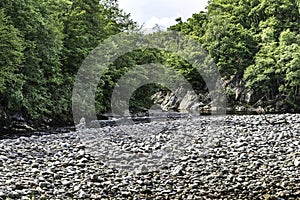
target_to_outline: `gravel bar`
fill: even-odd
[[[271,200],[300,199],[300,114],[282,114],[280,115],[230,115],[215,123],[211,117],[203,117],[165,121],[153,121],[149,123],[109,127],[81,129],[75,132],[45,135],[34,135],[12,139],[6,139],[0,140],[0,199],[171,199],[254,199]]]

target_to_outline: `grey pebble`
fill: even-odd
[[[280,122],[285,118],[289,123],[274,125],[269,125],[260,115],[225,116],[224,126],[212,128],[210,118],[202,115],[198,118],[183,119],[171,121],[154,121],[150,123],[99,128],[83,129],[74,132],[49,135],[22,137],[15,139],[0,140],[0,199],[29,199],[32,195],[37,199],[90,199],[200,199],[296,199],[300,197],[300,173],[299,169],[300,163],[299,143],[300,139],[300,114],[286,114],[284,115],[266,115],[269,121]]]

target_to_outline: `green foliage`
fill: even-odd
[[[0,97],[1,105],[7,112],[17,112],[35,121],[40,121],[49,118],[56,119],[64,122],[71,119],[71,94],[74,80],[76,73],[87,54],[105,38],[112,34],[134,27],[134,23],[130,20],[128,15],[121,10],[113,6],[112,1],[102,1],[100,5],[98,0],[85,2],[74,0],[26,0],[22,1],[18,0],[4,0],[0,2],[0,59]]]
[[[269,100],[283,100],[287,105],[283,108],[287,110],[297,107],[299,108],[299,89],[298,91],[300,77],[299,76],[299,58],[300,54],[299,43],[299,25],[300,17],[297,5],[295,1],[271,1],[262,1],[258,6],[252,9],[252,12],[257,11],[262,17],[257,29],[259,32],[255,35],[259,40],[259,51],[254,58],[255,63],[247,68],[245,72],[245,77],[247,81],[247,86],[255,91],[258,97],[264,96]]]
[[[110,98],[114,89],[117,85],[118,80],[123,76],[130,70],[133,70],[135,66],[152,63],[159,63],[163,65],[166,69],[171,69],[178,72],[185,77],[196,91],[203,91],[205,86],[204,82],[198,71],[191,66],[188,62],[181,58],[177,55],[171,53],[156,49],[147,49],[143,50],[138,50],[125,54],[117,59],[113,64],[109,66],[109,70],[103,75],[99,83],[96,98],[96,109],[97,113],[102,113],[110,111]],[[149,84],[138,89],[134,94],[130,101],[131,108],[136,111],[141,111],[141,108],[149,108],[153,105],[153,101],[150,97],[156,92],[160,90],[166,90],[163,86],[155,84]],[[136,74],[132,79],[127,80],[126,85],[130,87],[130,85],[134,85],[136,80],[148,79],[148,76],[142,77],[148,74],[146,67],[144,74],[140,73]],[[172,76],[167,76],[166,74],[165,80],[168,80],[168,82],[173,82],[177,80],[176,75]],[[151,73],[161,73],[159,71]],[[156,77],[152,74],[149,76]]]
[[[21,108],[23,97],[21,91],[23,85],[22,75],[19,73],[22,67],[24,43],[23,39],[20,33],[13,25],[9,17],[6,16],[4,9],[1,9],[0,12],[0,63],[0,102],[2,106],[7,106],[7,109],[11,109],[16,110]]]
[[[68,84],[67,85],[72,86],[77,72],[86,56],[98,45],[105,39],[124,30],[131,30],[135,25],[135,23],[129,19],[129,15],[126,14],[121,10],[116,7],[116,1],[101,1],[100,5],[97,0],[87,2],[78,0],[72,0],[68,5],[63,17],[65,40],[64,38],[63,73],[66,78],[65,80]],[[118,77],[119,71],[113,71],[113,73],[107,74],[105,82],[105,90],[99,88],[97,92],[97,98],[96,109],[98,113],[102,113],[108,110],[109,104],[109,92],[114,84],[115,78],[112,74]],[[72,88],[67,90],[65,96],[67,96],[71,100]],[[69,111],[71,111],[71,105],[69,105]]]
[[[64,41],[64,71],[72,75],[76,73],[85,57],[103,40],[109,36],[116,34],[124,30],[129,29],[134,26],[134,23],[127,18],[130,17],[118,9],[110,6],[112,2],[103,0],[101,5],[98,0],[85,1],[73,0],[68,4],[63,17],[65,38]]]
[[[294,102],[299,104],[299,99],[300,93],[299,89],[300,83],[300,41],[300,35],[290,31],[291,30],[286,30],[281,33],[279,40],[279,45],[277,49],[277,72],[283,75],[283,80],[279,87],[279,91],[283,93],[288,101]]]
[[[199,12],[201,13],[196,13],[192,15],[193,16],[186,21],[188,22],[183,23],[180,17],[177,20],[178,23],[177,24],[170,27],[169,30],[178,31],[183,32],[181,33],[187,34],[191,36],[195,39],[197,39],[203,35],[204,35],[205,31],[204,26],[205,28],[205,24],[207,21],[207,13],[203,11]]]
[[[18,112],[35,121],[40,121],[50,117],[64,122],[71,119],[71,103],[72,89],[77,72],[86,56],[99,44],[105,39],[112,35],[135,28],[135,23],[130,19],[130,15],[119,9],[117,0],[94,0],[88,1],[68,0],[0,0],[0,115],[4,116],[3,112]],[[206,11],[193,14],[185,23],[180,18],[176,19],[178,23],[168,29],[181,32],[190,36],[201,43],[203,48],[211,55],[222,75],[231,84],[235,77],[243,77],[246,87],[254,92],[252,99],[253,103],[263,97],[267,100],[274,101],[281,100],[286,108],[300,109],[300,37],[299,33],[300,11],[300,0],[211,0]],[[178,55],[155,49],[144,49],[125,54],[112,63],[100,81],[96,93],[96,109],[98,114],[110,111],[110,96],[119,79],[134,66],[150,63],[160,63],[166,67],[176,70],[186,78],[197,92],[207,92],[207,88],[200,74],[188,63]],[[162,86],[150,84],[138,89],[130,100],[135,110],[144,106],[148,108],[153,103],[149,97],[158,90],[164,90]],[[203,61],[202,53],[191,49],[190,58],[199,58],[198,62]],[[229,98],[235,98],[233,88],[227,88]],[[177,77],[165,77],[169,81],[175,81]],[[127,41],[120,41],[124,43],[122,48],[126,48]],[[112,51],[122,47],[114,45]],[[158,44],[161,39],[154,38]],[[128,80],[126,84],[130,85],[132,80]]]
[[[230,81],[235,79],[234,77],[244,77],[247,87],[255,92],[251,101],[255,102],[263,97],[270,102],[282,100],[293,106],[298,105],[299,110],[299,42],[300,2],[297,0],[285,0],[281,1],[275,0],[214,0],[210,1],[206,12],[195,14],[184,23],[179,18],[177,24],[169,28],[192,36],[200,41],[205,49],[210,53],[224,78]],[[230,99],[234,97],[228,93],[228,98]],[[232,91],[229,87],[228,91]]]
[[[50,1],[46,2],[42,1],[4,1],[6,0],[2,1],[0,7],[5,7],[5,12],[10,16],[14,26],[20,31],[24,38],[24,59],[22,69],[18,72],[22,75],[23,83],[21,92],[23,97],[22,108],[29,116],[36,119],[55,113],[55,99],[53,97],[54,92],[56,92],[62,82],[61,67],[61,55],[63,34],[62,33],[62,25],[55,12],[55,9],[51,10],[53,8],[46,6],[52,3]]]

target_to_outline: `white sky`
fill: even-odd
[[[153,28],[157,24],[162,27],[168,27],[172,25],[176,24],[175,18],[181,17],[183,21],[192,16],[192,14],[197,13],[205,9],[207,5],[207,0],[118,0],[119,7],[125,11],[126,13],[130,13],[133,20],[138,22],[141,26],[144,22],[144,28]]]

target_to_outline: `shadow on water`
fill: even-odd
[[[44,129],[46,128],[33,131],[20,131],[4,130],[0,130],[0,140],[7,139],[15,139],[21,137],[29,137],[34,135],[35,136],[40,136],[52,134],[58,134],[71,132],[76,130],[75,127],[50,127],[52,128]]]
[[[92,122],[87,124],[87,127],[98,128],[108,126],[116,126],[122,124],[127,124],[129,119],[135,124],[144,123],[149,123],[153,121],[164,121],[181,119],[195,117],[204,116],[208,116],[212,114],[208,112],[204,113],[198,114],[179,112],[171,112],[155,111],[153,112],[149,112],[143,113],[139,115],[129,116],[124,116],[114,117],[107,114],[102,118],[107,118],[105,119],[92,121]],[[76,131],[76,126],[70,126],[68,127],[58,127],[44,128],[33,131],[18,131],[6,130],[0,129],[0,140],[7,139],[15,139],[21,137],[40,136],[52,134],[59,134],[71,132]],[[260,115],[256,112],[242,111],[243,112],[226,112],[226,115]],[[282,113],[263,113],[266,114],[284,114]]]
[[[101,116],[102,120],[97,120],[87,123],[86,127],[91,128],[97,128],[109,126],[116,126],[121,124],[123,125],[128,124],[129,120],[135,124],[144,123],[149,123],[152,121],[163,121],[180,119],[189,117],[193,117],[191,114],[176,112],[169,112],[155,111],[153,112],[140,113],[139,115],[125,116],[121,116],[113,117],[112,115],[108,114],[102,117]],[[76,130],[76,126],[71,126],[69,127],[59,127],[43,128],[32,131],[26,130],[28,131],[17,131],[6,129],[0,129],[0,140],[7,139],[15,139],[21,137],[40,136],[52,134],[58,134],[71,132]]]

